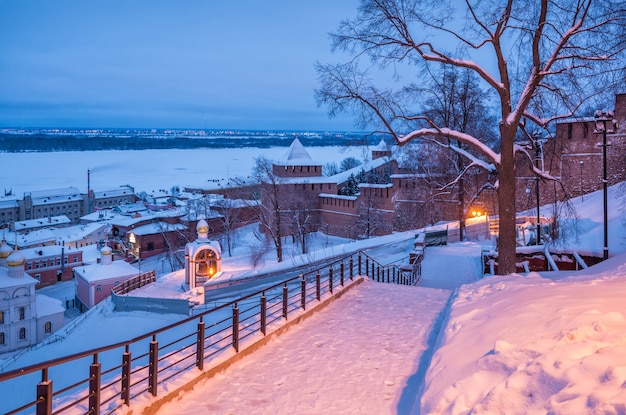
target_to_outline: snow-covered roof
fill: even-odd
[[[13,278],[8,275],[8,269],[6,268],[0,267],[0,288],[4,288],[26,286],[34,285],[38,284],[38,281],[25,272],[23,276],[19,278]]]
[[[392,179],[396,178],[396,179],[417,178],[422,178],[431,177],[434,175],[431,173],[426,174],[424,173],[406,173],[404,174],[393,174],[390,176]]]
[[[93,191],[95,197],[98,198],[112,197],[128,195],[134,195],[134,189],[130,186],[124,185],[115,188],[105,189],[103,190]]]
[[[52,227],[34,230],[27,233],[6,232],[5,238],[10,245],[17,241],[18,247],[28,247],[41,244],[60,244],[64,242],[68,244],[88,238],[90,236],[99,232],[104,234],[108,225],[103,223],[94,222],[90,223],[77,225],[60,228],[56,228]]]
[[[57,229],[55,231],[58,243],[66,242],[66,244],[84,239],[97,233],[106,233],[108,230],[108,225],[103,223],[94,222],[94,223],[81,224],[63,228]]]
[[[136,227],[126,233],[133,233],[137,235],[146,235],[157,234],[163,232],[179,231],[187,229],[186,226],[178,223],[176,224],[172,224],[165,222],[160,222],[156,223],[152,223]]]
[[[556,124],[568,123],[587,122],[591,122],[595,121],[595,117],[579,117],[575,118],[570,118],[559,120],[556,121]]]
[[[55,189],[36,191],[29,192],[33,205],[53,204],[71,201],[82,201],[83,197],[78,188],[74,187],[68,187],[70,188]]]
[[[65,225],[70,224],[71,220],[66,216],[62,215],[45,218],[32,219],[14,222],[14,229],[17,231],[39,228],[46,226]]]
[[[133,225],[139,222],[161,218],[170,217],[178,217],[183,215],[185,213],[181,209],[175,208],[166,210],[152,211],[148,210],[140,212],[137,212],[137,215],[130,216],[124,215],[117,216],[111,219],[110,222],[115,225],[123,227],[128,227]]]
[[[129,214],[133,213],[146,211],[148,210],[146,206],[141,202],[138,202],[130,204],[125,204],[117,206],[113,209],[116,213],[117,212],[124,214]]]
[[[284,155],[279,161],[278,165],[283,166],[321,166],[321,163],[315,162],[299,140],[296,137]]]
[[[373,151],[389,151],[389,147],[384,140],[384,139],[381,138],[381,140],[377,145],[377,146],[373,148]]]
[[[357,176],[362,170],[366,172],[373,170],[384,165],[392,161],[391,157],[380,157],[353,168],[339,173],[330,177],[337,183],[343,183],[347,181],[351,175]]]
[[[42,257],[46,257],[55,256],[61,255],[62,251],[65,255],[72,253],[80,252],[81,250],[70,246],[48,245],[44,246],[22,249],[18,251],[25,257],[26,261],[28,261]]]
[[[36,304],[37,316],[40,318],[57,314],[62,314],[65,312],[65,308],[63,307],[62,302],[58,299],[41,294],[36,294]]]
[[[19,207],[18,199],[13,197],[7,198],[8,197],[4,197],[0,198],[0,209],[12,208],[16,208]]]
[[[372,160],[351,169],[339,173],[332,176],[323,176],[301,177],[281,178],[281,183],[286,184],[324,184],[328,183],[339,184],[347,182],[351,174],[352,175],[357,176],[362,171],[369,172],[390,162],[392,158],[388,157],[379,157],[379,158]]]
[[[358,185],[361,189],[361,187],[366,188],[389,188],[393,187],[393,184],[389,184],[385,183],[384,184],[366,183],[361,183]]]
[[[116,260],[118,261],[113,261],[109,264],[102,264],[102,263],[77,267],[73,269],[75,274],[88,282],[104,281],[109,280],[114,280],[122,278],[129,278],[139,274],[139,270],[124,260]]]
[[[344,200],[357,200],[357,197],[355,196],[350,196],[334,194],[325,193],[321,193],[320,192],[319,197],[324,197],[337,199]]]

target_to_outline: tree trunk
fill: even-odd
[[[499,183],[498,190],[499,237],[498,240],[498,274],[504,275],[516,272],[516,217],[515,180],[516,175],[513,150],[515,129],[501,126],[501,164],[498,179]]]

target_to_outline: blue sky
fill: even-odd
[[[355,129],[351,117],[329,119],[325,108],[317,108],[313,95],[318,82],[313,63],[345,61],[345,57],[330,51],[329,32],[335,30],[341,20],[356,15],[358,0],[320,0],[303,2],[290,0],[240,0],[236,1],[186,0],[0,0],[0,127],[116,127],[327,130],[345,131]]]

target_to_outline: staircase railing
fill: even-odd
[[[292,316],[300,314],[316,304],[344,291],[356,277],[365,276],[379,282],[413,285],[415,280],[401,276],[397,262],[384,265],[362,251],[337,260],[313,271],[299,275],[159,329],[125,341],[42,362],[0,374],[0,393],[4,398],[0,404],[0,412],[10,415],[32,413],[47,415],[78,411],[95,415],[116,413],[136,399],[147,394],[154,396],[170,388],[170,383],[183,382],[187,377],[181,376],[191,370],[205,371],[210,365],[214,366],[232,350],[237,354],[256,338],[265,336],[283,326]],[[33,399],[23,398],[21,394],[10,391],[31,391]]]

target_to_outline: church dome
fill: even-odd
[[[197,224],[196,229],[199,235],[200,234],[208,234],[209,230],[209,226],[205,219],[201,219]]]
[[[105,246],[100,249],[100,254],[103,255],[111,255],[112,253],[113,252],[111,247],[105,245]]]
[[[7,259],[7,266],[22,266],[25,264],[26,260],[24,256],[18,251],[16,250],[9,255]]]
[[[13,249],[8,245],[7,245],[5,240],[2,240],[2,244],[0,246],[0,259],[5,259],[9,257],[13,252]]]

